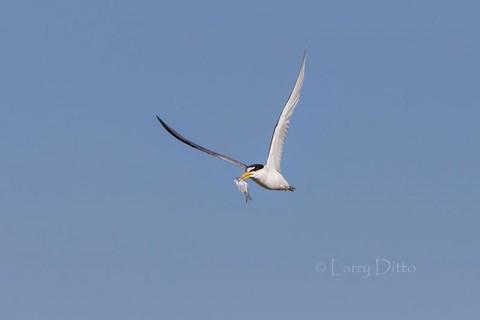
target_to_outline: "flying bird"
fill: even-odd
[[[287,135],[291,118],[299,99],[305,73],[305,69],[306,53],[304,53],[300,69],[294,87],[278,119],[272,135],[268,156],[267,160],[265,164],[257,164],[247,165],[239,161],[232,158],[203,147],[189,140],[181,135],[169,126],[157,115],[157,119],[168,132],[177,139],[186,144],[196,149],[228,162],[241,168],[245,171],[238,179],[242,180],[251,179],[256,183],[262,187],[269,190],[292,191],[296,189],[289,184],[282,174],[280,165],[285,139]]]

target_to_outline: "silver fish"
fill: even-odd
[[[247,203],[248,201],[253,199],[249,196],[248,186],[247,182],[239,177],[238,177],[234,179],[234,181],[241,192],[245,195],[246,201]]]

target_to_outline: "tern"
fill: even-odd
[[[161,124],[172,136],[191,147],[228,162],[243,169],[244,173],[238,178],[241,180],[251,179],[260,186],[269,190],[292,191],[296,189],[289,184],[282,174],[280,166],[285,139],[287,135],[292,115],[299,100],[301,90],[303,83],[305,72],[306,53],[304,53],[300,69],[294,87],[278,119],[273,132],[269,149],[267,160],[265,164],[257,164],[247,165],[239,161],[232,158],[203,147],[189,140],[181,135],[169,126],[157,115],[157,119]]]

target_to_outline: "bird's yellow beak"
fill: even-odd
[[[245,171],[247,172],[245,172],[240,176],[240,180],[245,180],[249,178],[253,175],[251,172]]]

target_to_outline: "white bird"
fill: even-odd
[[[293,89],[279,117],[273,132],[266,164],[259,164],[247,165],[234,159],[203,147],[189,140],[182,136],[170,127],[161,119],[157,115],[157,118],[162,125],[169,133],[182,142],[196,149],[204,152],[233,164],[241,168],[246,171],[240,177],[241,181],[249,178],[262,187],[271,190],[294,191],[295,188],[289,184],[282,174],[280,165],[285,139],[288,132],[291,117],[296,106],[299,100],[300,94],[304,79],[305,69],[306,54],[304,53],[299,73]]]

